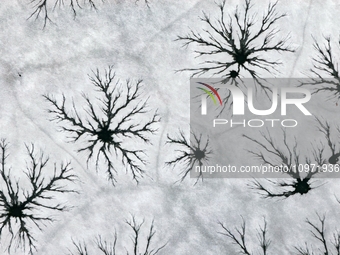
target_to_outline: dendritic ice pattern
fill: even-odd
[[[207,166],[212,158],[219,157],[229,164],[257,165],[261,164],[280,165],[323,163],[334,165],[339,164],[340,146],[339,98],[340,84],[338,65],[340,61],[339,39],[340,5],[337,1],[305,0],[298,1],[252,0],[172,0],[32,0],[24,1],[2,0],[0,7],[0,87],[0,255],[23,255],[98,254],[109,255],[128,254],[132,255],[195,254],[219,255],[224,254],[309,255],[340,254],[339,216],[340,204],[339,178],[318,178],[318,174],[286,174],[287,179],[243,178],[190,178],[190,166]],[[226,83],[245,91],[242,78],[254,78],[254,103],[271,101],[272,91],[265,78],[287,78],[302,79],[297,87],[310,90],[313,98],[306,106],[314,116],[306,116],[296,128],[268,127],[255,129],[236,127],[222,129],[217,134],[206,134],[190,128],[190,77],[201,78],[221,78]],[[226,111],[232,107],[231,95],[219,92]],[[288,114],[300,114],[289,110]]]

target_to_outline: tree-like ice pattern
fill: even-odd
[[[290,47],[287,41],[289,36],[277,40],[280,29],[275,27],[276,23],[287,15],[285,14],[280,14],[276,9],[278,2],[273,3],[269,3],[268,7],[261,19],[257,22],[257,13],[253,11],[253,5],[251,0],[246,0],[241,12],[238,7],[232,15],[228,15],[227,9],[229,9],[225,0],[220,4],[218,4],[220,15],[216,21],[204,12],[201,20],[208,28],[198,32],[191,30],[186,36],[178,36],[177,40],[184,41],[184,46],[193,45],[198,48],[194,51],[203,61],[198,68],[187,68],[179,71],[189,71],[193,73],[192,76],[198,76],[208,74],[218,76],[217,78],[223,78],[223,83],[229,82],[233,85],[242,88],[246,87],[243,81],[239,79],[242,75],[242,71],[248,74],[253,78],[255,88],[261,89],[268,97],[271,92],[270,86],[264,81],[258,73],[262,71],[269,73],[278,72],[277,67],[282,63],[277,60],[271,60],[270,54],[277,52],[294,52],[294,49]],[[229,89],[223,97],[224,105],[224,109],[229,109],[230,99],[231,94]]]
[[[43,20],[43,28],[45,28],[48,22],[54,23],[50,17],[50,13],[57,8],[63,8],[67,4],[73,15],[74,19],[75,19],[79,10],[85,7],[89,7],[94,10],[97,10],[98,3],[103,3],[107,1],[101,0],[82,0],[84,1],[78,0],[31,0],[29,4],[33,6],[33,10],[28,19],[35,18],[35,20],[42,18]],[[145,0],[145,4],[149,7],[150,2],[149,0]],[[135,3],[139,2],[141,0],[136,0]]]
[[[96,166],[98,170],[101,156],[106,164],[106,170],[108,178],[114,185],[116,181],[115,176],[117,172],[116,163],[113,158],[115,156],[116,160],[120,155],[120,161],[132,175],[133,179],[138,183],[139,179],[146,173],[142,166],[147,162],[144,157],[145,153],[143,149],[137,148],[143,143],[150,143],[150,136],[156,132],[154,126],[160,119],[157,113],[151,113],[151,117],[148,116],[147,103],[149,99],[142,99],[142,80],[139,80],[135,83],[129,80],[124,83],[117,79],[112,66],[109,67],[103,76],[97,69],[90,78],[98,96],[96,99],[92,100],[85,94],[82,95],[87,107],[86,112],[83,117],[79,112],[73,100],[69,111],[66,102],[66,98],[63,94],[61,102],[48,94],[43,97],[53,105],[49,112],[54,115],[54,120],[62,123],[62,130],[70,134],[73,142],[83,139],[88,144],[77,151],[87,151],[89,154],[87,160],[88,164],[91,158],[95,156]],[[134,146],[125,144],[133,141]]]
[[[234,232],[231,228],[229,228],[224,224],[220,222],[219,223],[222,229],[219,233],[225,236],[229,239],[238,247],[240,254],[250,255],[254,254],[250,249],[247,244],[247,243],[246,239],[252,236],[247,235],[246,223],[244,219],[242,217],[242,222],[240,228],[235,228]],[[264,220],[263,226],[260,226],[257,232],[257,236],[258,242],[261,252],[261,254],[266,255],[270,254],[268,252],[271,241],[268,237],[268,234],[267,223],[265,219]]]
[[[190,144],[188,139],[187,139],[182,131],[180,131],[179,138],[175,137],[175,138],[171,137],[168,133],[167,139],[167,143],[177,145],[180,149],[175,150],[180,154],[174,159],[166,162],[167,165],[175,167],[180,164],[183,164],[182,176],[180,180],[183,181],[188,175],[192,169],[196,166],[202,167],[208,161],[209,155],[213,152],[209,148],[209,138],[203,139],[202,134],[198,135],[192,132],[192,140]],[[203,180],[203,173],[200,171],[195,184],[197,183],[200,178]]]
[[[147,234],[143,233],[142,228],[145,221],[138,223],[133,215],[131,220],[127,220],[126,223],[129,227],[132,233],[131,238],[131,244],[129,247],[125,247],[124,253],[118,251],[120,248],[117,244],[119,234],[115,233],[113,241],[109,242],[103,239],[101,235],[97,237],[95,243],[95,248],[97,252],[92,254],[115,255],[121,254],[132,255],[154,255],[159,254],[165,247],[167,243],[162,244],[157,246],[154,245],[154,240],[156,232],[154,225],[154,221],[152,221],[151,225]],[[75,248],[76,252],[71,252],[70,255],[89,255],[93,253],[89,252],[90,249],[86,243],[81,243],[73,241]]]
[[[313,149],[310,156],[302,157],[298,149],[296,138],[291,145],[287,138],[286,131],[283,129],[283,143],[281,147],[269,133],[261,132],[262,140],[253,138],[246,135],[243,136],[258,146],[258,148],[253,150],[249,150],[247,151],[260,160],[262,164],[268,165],[274,167],[283,167],[287,169],[285,173],[292,178],[289,180],[267,180],[274,190],[272,190],[258,180],[253,181],[251,187],[256,190],[260,191],[263,196],[267,198],[274,197],[279,197],[286,198],[296,194],[305,195],[312,189],[312,177],[318,173],[317,168],[312,166],[315,165],[322,166],[326,161],[324,158],[324,146],[312,147]],[[305,170],[305,176],[302,175],[297,167],[305,165],[311,166]]]
[[[314,37],[314,48],[316,52],[316,56],[313,59],[313,65],[310,69],[310,79],[301,83],[300,86],[304,86],[312,90],[312,94],[320,93],[324,93],[329,96],[329,99],[334,99],[338,102],[340,98],[340,78],[338,69],[338,65],[339,53],[334,48],[334,43],[339,49],[340,41],[332,42],[330,37],[325,37],[324,40],[325,40],[323,44],[318,43]]]
[[[29,182],[29,186],[24,185],[13,177],[12,168],[7,166],[8,152],[8,143],[3,138],[0,142],[0,154],[1,158],[0,171],[0,180],[1,184],[0,195],[0,235],[2,238],[6,229],[10,235],[10,239],[8,249],[9,253],[14,245],[17,248],[28,249],[31,255],[36,250],[35,239],[31,232],[32,227],[36,227],[41,230],[47,221],[52,223],[53,219],[47,212],[56,211],[65,211],[67,207],[55,201],[54,195],[62,193],[75,192],[75,191],[66,187],[66,183],[71,183],[75,181],[76,177],[71,171],[70,163],[62,164],[58,167],[56,163],[49,169],[49,158],[42,153],[36,153],[34,145],[26,145],[29,161],[27,161],[26,168],[23,172]],[[51,174],[45,173],[50,169]]]
[[[337,231],[333,233],[332,238],[327,238],[328,235],[325,226],[326,219],[325,215],[321,216],[322,215],[317,214],[318,219],[318,223],[311,222],[308,218],[306,221],[310,228],[311,228],[310,232],[315,241],[312,246],[306,243],[304,247],[300,246],[296,246],[295,248],[299,255],[340,255],[340,233]]]

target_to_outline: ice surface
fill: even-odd
[[[249,230],[247,242],[253,253],[260,252],[256,231],[266,217],[268,224],[268,235],[272,241],[268,254],[296,254],[295,246],[304,246],[304,242],[315,242],[305,221],[307,217],[317,223],[316,211],[321,215],[326,214],[327,238],[332,238],[332,232],[336,230],[340,206],[336,199],[340,192],[338,179],[316,180],[315,186],[322,185],[303,196],[297,195],[281,200],[264,199],[248,187],[249,179],[207,179],[194,185],[195,179],[186,179],[180,183],[181,164],[174,168],[166,166],[165,162],[173,158],[177,148],[166,143],[168,134],[177,135],[180,128],[189,138],[189,100],[190,72],[175,72],[180,69],[197,66],[201,60],[195,57],[193,46],[183,47],[181,42],[175,41],[178,35],[186,35],[190,29],[198,30],[203,28],[199,18],[203,10],[213,18],[219,13],[215,1],[149,0],[149,7],[142,1],[127,0],[123,1],[116,0],[96,1],[96,10],[79,1],[83,8],[78,8],[75,20],[68,2],[52,11],[54,0],[49,0],[48,10],[52,22],[47,21],[45,29],[43,17],[27,19],[39,1],[19,1],[3,0],[0,7],[0,53],[0,128],[1,138],[6,138],[11,145],[9,163],[15,171],[25,168],[24,144],[33,142],[56,162],[71,160],[73,168],[81,182],[73,186],[80,194],[54,195],[55,199],[73,207],[67,212],[53,212],[54,222],[46,224],[41,231],[32,224],[31,229],[36,241],[38,255],[58,255],[76,252],[71,240],[87,243],[92,254],[99,254],[95,247],[95,238],[99,235],[113,241],[115,230],[118,235],[118,251],[124,254],[130,249],[132,233],[124,221],[134,215],[138,221],[145,219],[145,230],[155,219],[155,247],[168,243],[159,254],[236,254],[240,250],[229,239],[217,232],[223,231],[217,223],[222,222],[232,229],[241,225],[243,216]],[[151,109],[157,109],[162,119],[156,135],[152,136],[152,145],[146,146],[147,161],[146,174],[137,186],[123,167],[118,169],[117,184],[114,188],[106,179],[105,171],[95,171],[94,164],[86,165],[87,153],[77,153],[80,144],[69,143],[66,134],[58,131],[61,126],[48,120],[52,118],[47,111],[50,106],[41,96],[45,94],[59,95],[64,94],[80,103],[82,92],[91,93],[93,88],[87,75],[97,68],[104,70],[108,65],[112,65],[120,79],[143,79],[146,96],[150,96],[149,105]],[[278,11],[287,13],[287,17],[278,24],[283,35],[290,33],[290,41],[296,52],[291,54],[278,55],[283,64],[276,78],[305,78],[312,63],[314,54],[312,34],[321,44],[324,36],[330,36],[336,43],[339,37],[340,7],[336,1],[307,0],[303,1],[278,1]],[[333,101],[321,96],[315,104],[321,114],[331,121],[336,121],[340,108]],[[315,131],[295,133],[306,147],[315,137]],[[10,236],[5,228],[1,234],[0,254],[7,254],[6,249]],[[224,154],[234,161],[233,139],[225,139]],[[260,18],[269,1],[253,1]],[[226,7],[232,13],[236,5],[244,5],[243,1],[229,0]],[[12,250],[9,254],[25,254],[22,249]],[[233,137],[242,134],[232,129]],[[249,135],[257,135],[256,131],[250,131]],[[267,78],[271,74],[263,73]],[[246,157],[252,157],[243,152]]]

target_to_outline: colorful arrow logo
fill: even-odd
[[[215,89],[211,86],[205,83],[199,82],[198,83],[208,88],[209,90],[210,88],[210,91],[204,88],[198,87],[197,88],[205,92],[213,101],[215,105],[217,105],[217,101],[215,97],[215,95],[218,99],[220,105],[222,106],[222,102],[221,98],[216,89]]]

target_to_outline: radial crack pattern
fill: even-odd
[[[285,130],[283,130],[283,146],[279,145],[267,131],[267,133],[261,132],[262,139],[256,139],[245,135],[243,136],[255,144],[256,144],[257,148],[253,150],[249,150],[247,151],[260,160],[262,164],[274,167],[284,167],[288,171],[284,172],[293,179],[291,180],[284,180],[280,181],[276,180],[268,180],[268,181],[274,190],[267,188],[264,184],[257,180],[252,183],[251,188],[259,191],[265,198],[276,197],[281,197],[286,198],[296,194],[305,195],[312,189],[311,182],[311,178],[318,173],[317,168],[313,167],[318,165],[321,166],[326,162],[324,152],[324,147],[320,146],[316,148],[312,146],[312,157],[307,156],[303,158],[298,150],[296,138],[292,144],[288,143],[287,135]],[[303,176],[297,167],[308,165],[309,166],[302,172],[306,174]]]
[[[207,13],[203,12],[203,16],[201,20],[208,28],[198,32],[191,30],[186,36],[178,36],[177,40],[184,41],[184,46],[193,45],[198,47],[195,51],[196,55],[204,60],[200,67],[183,69],[180,71],[191,71],[194,76],[206,74],[220,75],[227,80],[230,79],[234,80],[241,75],[241,71],[247,72],[266,93],[270,92],[270,88],[260,81],[259,71],[264,71],[268,73],[276,71],[281,62],[271,60],[269,56],[275,52],[294,52],[287,42],[289,35],[281,39],[277,39],[279,31],[275,26],[278,21],[286,16],[285,14],[279,14],[276,9],[277,2],[269,4],[267,9],[261,19],[257,21],[257,13],[252,11],[253,6],[250,0],[246,0],[241,12],[237,7],[233,15],[227,15],[227,1],[225,0],[220,4],[218,4],[220,16],[216,20],[210,17]]]
[[[194,167],[197,166],[201,169],[204,163],[208,162],[209,156],[212,152],[209,148],[209,139],[203,140],[202,135],[199,136],[192,132],[192,140],[190,144],[181,130],[179,138],[173,138],[168,135],[167,138],[168,138],[167,143],[177,145],[180,149],[175,150],[180,154],[174,159],[166,162],[166,164],[173,167],[181,163],[184,165],[184,169],[182,172],[182,176],[180,180],[183,181]],[[200,178],[203,180],[203,174],[200,170],[195,185]]]
[[[2,237],[5,230],[9,231],[10,237],[10,242],[8,246],[8,252],[10,252],[12,247],[26,249],[28,248],[30,255],[36,250],[35,240],[31,232],[31,227],[36,227],[41,230],[46,222],[52,222],[53,218],[44,214],[48,211],[65,211],[67,207],[55,202],[53,195],[59,193],[76,192],[73,190],[67,189],[65,185],[76,180],[76,176],[71,173],[70,163],[62,164],[58,167],[55,163],[51,170],[53,175],[49,176],[46,172],[49,168],[49,158],[45,157],[43,153],[36,154],[34,144],[26,145],[27,152],[29,160],[26,165],[24,172],[29,183],[29,186],[22,185],[18,180],[14,180],[12,173],[12,169],[8,167],[6,163],[8,156],[8,144],[3,138],[0,142],[0,154],[1,158],[0,173],[1,188],[0,189],[0,236]]]
[[[146,173],[143,167],[146,163],[144,150],[142,148],[143,143],[150,143],[150,136],[156,132],[155,125],[160,119],[157,113],[148,114],[147,105],[148,99],[142,100],[143,96],[141,92],[142,86],[142,81],[138,80],[135,84],[129,80],[124,83],[120,82],[113,71],[111,65],[102,76],[98,69],[89,77],[93,85],[96,89],[97,97],[93,100],[84,94],[82,96],[87,107],[83,117],[78,111],[78,108],[73,101],[69,111],[66,102],[66,98],[63,94],[61,102],[49,95],[44,96],[47,101],[51,103],[52,107],[49,112],[54,115],[54,120],[62,123],[62,130],[71,135],[71,141],[76,142],[82,139],[88,144],[77,151],[88,151],[87,164],[91,158],[95,158],[96,166],[98,170],[101,159],[106,163],[106,170],[108,178],[114,185],[116,182],[115,176],[117,172],[117,162],[113,158],[118,159],[126,169],[126,171],[131,173],[134,180],[138,183],[139,179]]]

